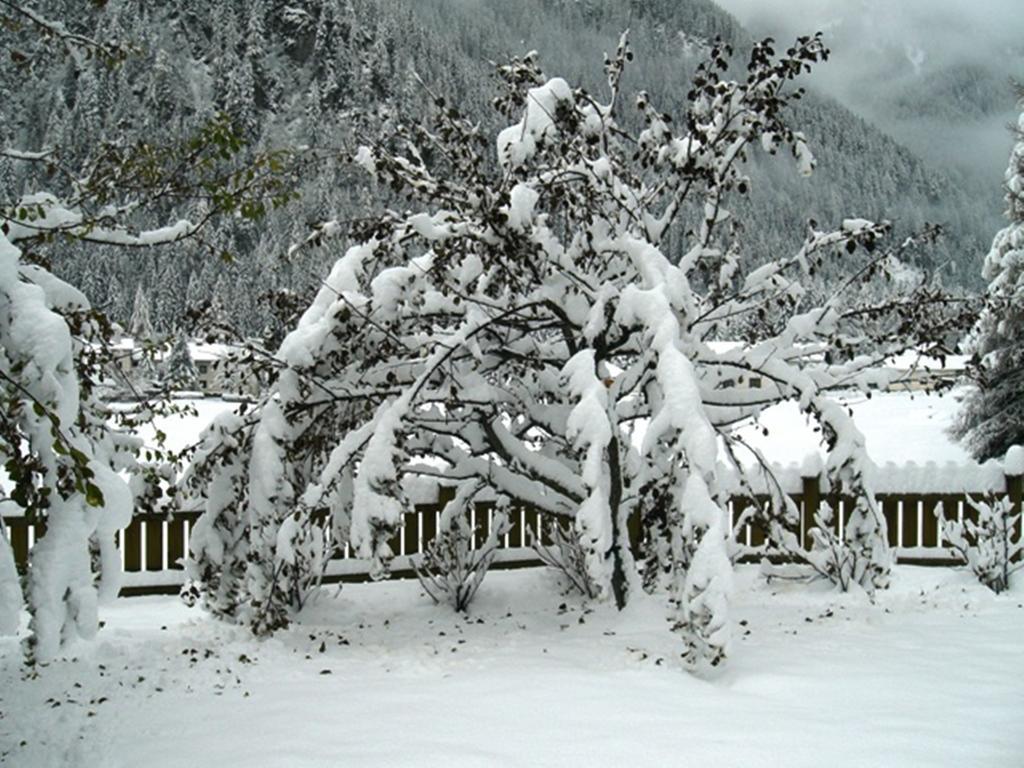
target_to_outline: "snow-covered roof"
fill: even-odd
[[[887,367],[905,371],[915,369],[931,371],[962,371],[966,369],[970,357],[965,355],[951,355],[941,358],[924,355],[912,351],[908,351],[888,359],[886,363]]]
[[[231,352],[239,348],[235,345],[220,343],[209,343],[190,340],[188,344],[190,355],[195,362],[213,362],[224,358]],[[115,350],[129,353],[134,351],[137,347],[134,338],[123,336],[118,340],[110,345]],[[160,358],[164,355],[158,352],[155,357]]]

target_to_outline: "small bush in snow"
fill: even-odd
[[[1021,513],[1013,511],[1012,503],[1005,497],[990,496],[977,502],[967,497],[967,502],[977,515],[977,522],[967,517],[963,521],[943,520],[941,507],[935,511],[942,524],[942,533],[953,554],[971,569],[981,583],[997,594],[1006,590],[1009,586],[1011,575],[1023,567],[1022,554]]]
[[[805,559],[817,575],[834,583],[843,591],[848,591],[853,584],[863,584],[869,580],[876,586],[883,586],[888,577],[888,569],[882,570],[877,568],[877,564],[889,558],[891,566],[891,553],[877,551],[878,541],[876,537],[865,534],[865,524],[870,525],[867,506],[861,499],[857,499],[847,515],[842,535],[837,530],[836,510],[827,502],[823,502],[814,519],[814,526],[811,530],[812,546]]]
[[[838,511],[827,498],[820,499],[809,530],[810,546],[806,548],[799,535],[802,513],[796,503],[777,483],[773,484],[767,501],[757,499],[747,487],[751,504],[736,525],[738,531],[748,520],[765,532],[768,542],[762,553],[782,560],[781,564],[766,557],[762,560],[762,571],[767,577],[809,581],[816,579],[828,580],[844,592],[856,585],[868,591],[887,587],[894,559],[888,544],[887,524],[862,474],[865,465],[851,463],[838,479],[833,474],[829,483],[831,492],[846,498],[845,521],[841,532],[838,523]],[[826,477],[820,456],[815,452],[806,458],[801,469],[803,478],[814,478],[818,485]],[[737,547],[737,554],[744,554],[744,547]]]
[[[471,492],[463,491],[447,504],[442,513],[436,538],[427,544],[421,560],[413,565],[421,585],[436,603],[446,602],[459,612],[465,612],[476,594],[496,554],[501,539],[509,529],[508,517],[503,511],[492,512],[490,531],[486,539],[477,548],[473,547],[474,530],[469,519]]]
[[[591,577],[587,567],[587,549],[580,540],[579,535],[571,525],[566,525],[554,520],[550,520],[545,523],[544,534],[539,540],[532,529],[527,528],[530,541],[530,545],[543,563],[564,575],[572,586],[584,596],[591,599],[597,598],[600,594],[600,588]],[[544,538],[550,540],[550,544],[542,543]]]

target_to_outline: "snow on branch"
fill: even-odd
[[[626,522],[639,517],[646,532],[644,580],[665,572],[688,664],[719,664],[729,650],[730,547],[718,446],[735,444],[734,428],[782,400],[793,400],[822,428],[830,482],[865,501],[856,509],[855,537],[839,544],[859,554],[851,579],[870,589],[884,586],[890,558],[871,492],[863,439],[830,394],[838,388],[880,380],[875,366],[898,352],[939,343],[961,324],[963,309],[939,290],[861,294],[841,285],[822,303],[812,303],[806,282],[827,262],[861,257],[858,283],[877,278],[899,249],[882,249],[890,226],[851,217],[826,230],[812,224],[799,251],[753,266],[731,201],[751,183],[743,169],[753,153],[789,147],[798,174],[814,165],[805,137],[789,124],[792,79],[828,54],[817,35],[778,55],[769,40],[754,46],[744,77],[729,79],[729,46],[714,44],[696,75],[687,101],[669,115],[643,92],[626,99],[621,74],[632,56],[626,37],[605,66],[612,97],[603,101],[563,79],[543,77],[533,55],[498,68],[504,84],[494,104],[508,124],[488,144],[497,164],[481,162],[481,128],[439,97],[434,114],[362,143],[357,160],[379,183],[411,198],[409,212],[383,211],[366,224],[367,237],[343,250],[316,298],[280,349],[281,377],[262,407],[262,418],[283,423],[276,453],[296,500],[351,521],[348,540],[384,574],[402,514],[405,482],[423,480],[460,488],[476,484],[505,500],[561,516],[579,533],[589,576],[599,590],[622,606],[639,580]],[[276,530],[293,511],[267,501],[274,490],[252,487],[267,498],[247,500],[252,530]],[[781,492],[749,519],[772,532],[789,513]],[[312,239],[328,248],[342,228],[324,224]],[[620,114],[639,105],[645,124],[633,131]],[[276,575],[264,569],[259,593]]]

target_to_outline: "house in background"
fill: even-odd
[[[882,367],[890,379],[887,384],[882,380],[868,384],[869,389],[893,392],[912,391],[930,391],[946,389],[954,385],[966,375],[970,357],[965,355],[950,355],[942,357],[928,356],[915,352],[906,352],[886,360]],[[752,375],[745,371],[736,371],[735,375],[729,375],[724,367],[716,372],[722,377],[713,384],[718,388],[730,388],[738,385],[742,388],[759,389],[769,385],[760,375]],[[743,345],[743,342],[725,341],[710,341],[707,345],[717,353],[723,353]],[[855,385],[851,382],[850,389],[857,389]]]
[[[247,399],[258,395],[263,386],[258,374],[247,362],[243,347],[229,344],[200,342],[191,339],[188,343],[188,349],[196,374],[196,390],[191,395],[199,394],[203,396]],[[111,381],[111,399],[117,399],[131,394],[132,389],[146,392],[159,389],[160,368],[169,355],[170,345],[159,346],[148,351],[129,337],[122,337],[113,347],[118,369],[116,376],[122,381]]]
[[[897,379],[888,386],[888,391],[915,391],[945,389],[953,386],[966,375],[970,357],[965,355],[951,355],[943,357],[926,356],[913,352],[907,352],[886,361],[886,369],[897,371]]]

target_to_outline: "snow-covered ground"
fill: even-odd
[[[961,444],[954,442],[946,432],[960,408],[958,398],[963,392],[955,390],[940,396],[913,392],[875,393],[869,400],[864,394],[851,392],[840,399],[852,409],[854,422],[865,435],[867,452],[876,463],[893,462],[897,464],[930,462],[964,464],[973,463]],[[799,462],[808,454],[820,449],[820,438],[792,401],[766,409],[757,424],[743,428],[742,433],[754,446],[765,452],[769,459],[780,463]]]
[[[1024,588],[997,598],[958,570],[899,567],[892,587],[872,606],[863,595],[840,595],[822,586],[767,584],[750,568],[741,569],[734,613],[739,636],[727,668],[708,681],[680,669],[678,641],[666,628],[662,598],[643,598],[623,613],[564,594],[554,573],[538,570],[491,573],[466,618],[428,601],[414,581],[330,587],[294,627],[262,643],[168,597],[122,599],[103,613],[106,623],[95,642],[71,649],[76,658],[41,668],[37,679],[24,678],[13,638],[0,639],[0,761],[13,766],[418,766],[766,766],[1019,768],[1024,753]]]
[[[155,419],[149,424],[144,425],[140,431],[142,438],[149,444],[153,444],[156,430],[162,431],[166,436],[165,446],[172,451],[180,451],[197,443],[204,428],[218,415],[223,412],[237,410],[242,404],[237,401],[228,401],[218,398],[203,398],[199,399],[184,399],[176,401],[180,405],[186,406],[194,410],[195,414],[165,416]]]

